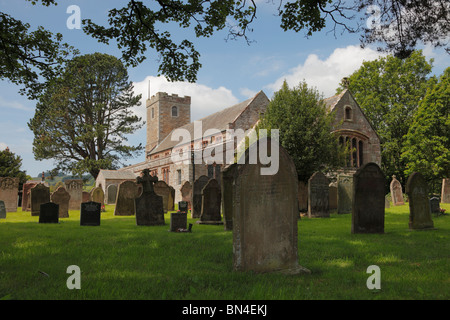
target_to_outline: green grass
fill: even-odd
[[[245,299],[288,300],[311,299],[450,299],[450,215],[433,217],[436,230],[428,231],[409,231],[408,226],[409,209],[407,205],[386,210],[385,234],[351,234],[351,215],[332,214],[330,218],[302,219],[298,221],[299,231],[299,264],[311,270],[311,274],[295,275],[271,274],[259,274],[233,271],[232,232],[223,231],[223,226],[197,225],[194,220],[189,219],[189,223],[194,223],[192,233],[168,233],[170,218],[166,213],[166,226],[144,227],[136,226],[134,217],[114,217],[114,206],[107,206],[99,227],[80,227],[78,211],[70,211],[70,218],[60,220],[60,224],[46,225],[37,223],[39,217],[31,217],[29,212],[7,213],[7,220],[0,220],[0,299],[177,299],[211,299],[226,300]],[[369,265],[379,265],[381,272],[381,290],[369,290],[365,284],[369,275],[366,271]],[[81,290],[69,290],[65,284],[70,275],[65,272],[70,265],[78,265],[81,270]],[[449,213],[450,205],[444,203],[444,207]]]

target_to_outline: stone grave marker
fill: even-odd
[[[110,204],[114,204],[116,203],[117,195],[117,190],[118,190],[117,186],[112,184],[107,187],[107,203]]]
[[[187,227],[187,213],[185,212],[171,212],[170,227],[170,231],[173,232],[180,232],[181,230],[185,230]]]
[[[169,208],[170,196],[170,192],[171,194],[170,188],[165,181],[159,180],[154,185],[154,192],[158,195],[162,197],[163,199],[164,212],[168,212]]]
[[[190,182],[188,181],[186,181],[182,186],[180,189],[181,197],[182,201],[186,201],[188,203],[188,207],[190,211],[191,210],[191,206],[192,190],[192,186]]]
[[[222,207],[222,211],[224,222],[224,229],[227,231],[231,231],[233,228],[233,210],[234,204],[233,197],[234,183],[236,176],[236,171],[237,165],[235,164],[225,166],[221,173],[221,187],[222,201],[221,199]]]
[[[69,216],[69,207],[70,195],[64,187],[58,187],[55,192],[52,193],[50,198],[51,202],[55,203],[59,205],[59,218],[68,218]]]
[[[385,208],[390,208],[390,203],[389,199],[385,196]]]
[[[336,210],[337,208],[337,187],[335,183],[330,183],[329,188],[329,210]]]
[[[200,218],[201,214],[202,200],[202,195],[201,193],[205,185],[206,185],[210,178],[204,175],[202,175],[193,183],[192,202],[191,218]]]
[[[169,196],[168,207],[168,211],[174,211],[175,209],[175,189],[171,186],[169,186],[169,192],[170,190]]]
[[[82,194],[82,202],[90,202],[91,200],[91,194],[89,192],[85,191],[83,191]]]
[[[64,181],[66,189],[69,193],[71,197],[69,203],[69,210],[80,210],[80,206],[82,202],[83,182],[83,180],[79,179],[69,179]]]
[[[196,223],[205,224],[223,224],[221,216],[221,189],[219,184],[216,179],[210,179],[203,189],[202,192],[202,203],[200,220]]]
[[[136,183],[132,181],[122,181],[119,185],[114,213],[115,216],[131,216],[135,214],[135,200],[138,194],[138,188]]]
[[[89,202],[81,203],[80,216],[80,226],[100,226],[101,218],[101,204],[97,202],[91,202],[93,201]]]
[[[353,177],[353,203],[352,222],[351,233],[384,233],[385,209],[385,194],[384,190],[385,184],[384,174],[376,163],[367,163],[357,170]]]
[[[6,208],[5,204],[3,200],[0,200],[0,219],[6,219],[7,211],[6,213]]]
[[[40,205],[43,204],[50,202],[50,188],[46,186],[43,184],[37,184],[37,185],[30,189],[31,216],[39,216],[40,209]]]
[[[298,181],[298,193],[299,207],[299,211],[302,212],[307,212],[308,210],[308,186],[302,181]]]
[[[393,175],[392,178],[392,180],[390,184],[390,189],[393,207],[394,206],[404,205],[404,202],[402,188],[401,183],[397,180],[395,175]]]
[[[29,211],[31,210],[30,195],[30,189],[38,184],[40,182],[31,182],[29,181],[23,184],[22,199],[22,211]]]
[[[329,207],[329,180],[323,173],[319,172],[315,172],[308,181],[308,217],[329,217],[330,215],[328,205]]]
[[[55,203],[49,202],[40,205],[39,223],[59,223],[59,205]]]
[[[338,203],[337,213],[340,214],[352,213],[352,207],[353,199],[352,201],[353,183],[353,176],[346,174],[339,174],[337,180],[337,189],[338,189],[337,193]]]
[[[409,228],[413,230],[428,229],[433,229],[434,226],[431,214],[430,203],[428,196],[428,187],[423,175],[417,172],[413,172],[409,177],[407,181],[406,188],[406,192],[408,196],[409,202],[410,213],[409,218]]]
[[[440,202],[439,198],[435,197],[433,197],[429,200],[430,202],[430,207],[431,213],[438,214],[440,213]]]
[[[444,203],[450,203],[450,178],[445,178],[442,180],[441,197],[441,202]]]
[[[292,160],[286,151],[274,141],[269,138],[263,138],[252,144],[241,157],[246,157],[239,159],[234,180],[233,197],[234,206],[233,211],[233,262],[234,270],[239,271],[270,272],[283,272],[292,274],[310,271],[298,265],[298,232],[297,228],[298,218],[298,182],[296,169]],[[278,162],[278,171],[274,174],[261,174],[262,169],[267,170],[268,166],[258,161],[251,165],[249,161],[251,154],[254,161],[254,155],[266,147],[268,157],[277,158]]]
[[[178,204],[178,211],[186,213],[188,212],[188,202],[184,201],[179,201]]]
[[[154,187],[158,180],[157,176],[151,176],[149,173],[149,169],[144,169],[141,176],[136,178],[137,184],[142,186],[142,192],[140,196],[135,199],[136,211],[136,224],[139,226],[146,226],[163,225],[165,224],[164,215],[163,197],[156,194]]]
[[[18,202],[19,179],[20,178],[4,177],[0,177],[0,200],[4,200],[6,211],[9,212],[17,212]]]
[[[92,189],[90,193],[91,197],[91,201],[101,203],[103,206],[104,202],[104,193],[102,188],[100,187],[96,187]]]

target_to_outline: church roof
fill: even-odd
[[[221,132],[227,129],[229,124],[234,122],[249,105],[259,96],[263,95],[267,99],[263,91],[259,91],[254,97],[232,106],[224,109],[208,116],[198,120],[202,122],[202,136],[206,130],[212,129],[216,129]],[[168,149],[175,147],[180,141],[171,141],[171,134],[173,131],[165,137],[163,141],[152,150],[151,149],[150,154],[155,154]],[[194,137],[194,122],[189,123],[176,129],[185,129],[189,132],[191,137]]]
[[[348,90],[349,89],[345,89],[340,93],[325,99],[323,101],[325,104],[328,112],[332,111],[337,104]]]
[[[99,175],[97,176],[101,176],[105,179],[133,179],[133,181],[136,177],[136,176],[132,171],[122,170],[100,170]]]

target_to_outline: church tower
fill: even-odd
[[[176,94],[169,95],[164,92],[159,92],[146,101],[147,113],[147,134],[146,155],[155,147],[174,129],[190,123],[190,112],[191,98],[190,96],[180,97]]]

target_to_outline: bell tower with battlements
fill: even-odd
[[[159,92],[146,101],[147,115],[147,134],[146,155],[163,140],[172,130],[187,124],[191,122],[190,118],[191,96],[180,97],[176,94],[170,95],[164,92]]]

